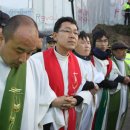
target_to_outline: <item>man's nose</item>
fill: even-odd
[[[22,53],[19,58],[19,62],[23,63],[26,62],[26,61],[28,57],[27,53]]]

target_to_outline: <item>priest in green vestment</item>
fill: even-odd
[[[46,114],[50,106],[60,107],[64,102],[64,96],[62,100],[57,99],[55,94],[50,87],[48,82],[48,78],[45,69],[42,64],[41,64],[35,60],[31,59],[27,60],[31,55],[37,48],[37,43],[39,42],[38,29],[35,21],[31,18],[27,16],[23,15],[17,15],[11,18],[10,18],[3,30],[4,41],[0,48],[0,130],[43,130],[43,121]],[[59,127],[65,124],[61,113],[61,119],[59,119]],[[59,111],[61,110],[57,108]]]
[[[125,119],[128,106],[128,92],[129,90],[128,85],[130,81],[130,77],[129,79],[130,73],[130,67],[126,62],[125,60],[126,54],[128,47],[125,43],[121,41],[118,41],[112,44],[112,52],[113,58],[112,58],[113,60],[116,64],[121,73],[122,76],[126,76],[127,79],[126,80],[125,84],[121,84],[121,88],[120,95],[121,95],[120,97],[121,99],[119,112],[117,121],[116,130],[121,130],[123,126],[124,121]]]

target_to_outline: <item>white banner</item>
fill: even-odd
[[[0,7],[0,8],[2,11],[6,13],[11,17],[15,15],[20,15],[18,14],[26,15],[32,17],[33,17],[33,10],[28,8],[24,8],[18,9],[11,8],[7,7],[9,8],[1,6]]]
[[[124,19],[124,15],[122,9],[123,4],[128,0],[74,0],[74,6],[75,14],[75,18],[78,24],[80,30],[84,30],[87,32],[91,32],[94,27],[98,24],[105,24],[110,25],[119,24],[123,24]],[[53,30],[54,25],[57,19],[63,16],[72,16],[71,7],[71,3],[68,1],[70,0],[26,0],[26,6],[29,8],[16,9],[14,8],[1,6],[1,10],[7,13],[11,16],[13,16],[17,14],[24,14],[29,16],[33,18],[36,22],[38,24],[39,30],[44,31]],[[5,0],[0,0],[3,1]]]
[[[105,24],[110,25],[119,24],[123,24],[124,19],[124,15],[122,9],[123,4],[128,0],[75,0],[75,7],[76,19],[80,28],[80,30],[84,30],[83,29],[87,32],[91,32],[94,27],[98,24]]]

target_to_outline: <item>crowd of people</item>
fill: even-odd
[[[92,31],[92,38],[84,31],[79,31],[77,23],[72,17],[62,17],[57,20],[54,26],[53,33],[46,38],[47,46],[46,50],[42,50],[43,35],[39,33],[36,22],[30,17],[23,15],[17,15],[10,18],[8,15],[4,14],[4,21],[0,19],[0,27],[2,26],[0,46],[0,130],[121,130],[125,121],[128,106],[130,79],[130,65],[125,60],[126,54],[129,47],[122,41],[117,41],[110,46],[109,37],[105,31],[105,30],[99,28]]]

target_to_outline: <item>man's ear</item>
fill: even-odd
[[[57,42],[57,32],[53,32],[52,37],[53,35],[53,39]]]

